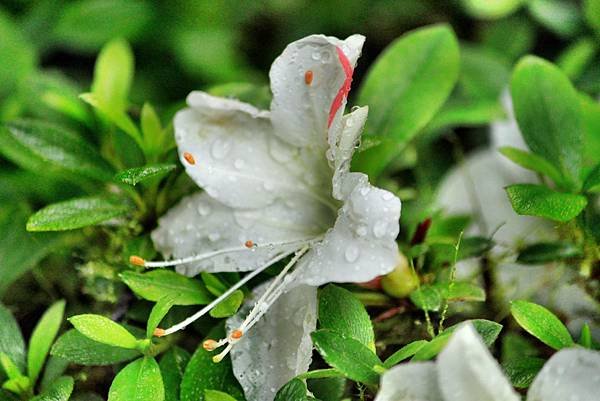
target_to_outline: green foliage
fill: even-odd
[[[524,264],[539,264],[566,259],[582,257],[583,255],[583,250],[578,246],[574,244],[566,242],[546,242],[544,243],[537,243],[526,247],[520,251],[518,256],[517,261]]]
[[[38,396],[33,398],[32,401],[67,401],[70,397],[73,390],[74,384],[73,378],[69,377],[61,377],[54,382],[48,389]]]
[[[68,320],[80,333],[94,341],[113,346],[129,349],[135,349],[137,346],[137,339],[128,331],[122,326],[103,316],[90,314],[71,316]]]
[[[526,301],[514,301],[511,305],[511,314],[521,327],[547,345],[557,350],[563,348],[573,346],[574,342],[566,327],[552,312],[542,306]]]
[[[143,357],[130,363],[121,370],[114,379],[109,391],[108,397],[108,401],[163,401],[165,397],[163,383],[158,363],[151,357]]]
[[[165,295],[169,295],[173,300],[174,305],[193,305],[206,304],[210,302],[211,298],[209,293],[206,289],[198,280],[180,275],[172,271],[166,270],[155,270],[145,273],[138,273],[131,271],[124,271],[121,275],[122,280],[126,284],[139,296],[150,301],[157,302]]]
[[[20,330],[15,320],[10,311],[0,304],[0,352],[4,354],[9,358],[11,362],[15,364],[19,371],[25,371],[26,361],[25,344]]]
[[[65,305],[65,301],[58,301],[49,308],[44,314],[34,329],[29,342],[27,370],[29,378],[35,383],[42,369],[51,346],[55,339],[62,322]]]
[[[60,336],[51,349],[51,355],[56,356],[77,364],[88,366],[99,366],[115,364],[131,360],[139,356],[139,351],[132,349],[127,349],[101,343],[93,340],[85,336],[75,329],[71,329]]]
[[[293,379],[282,387],[278,392],[275,398],[275,401],[307,401],[307,388],[306,384],[302,381],[298,379]]]
[[[566,222],[574,218],[580,214],[587,204],[587,200],[584,196],[566,193],[562,193],[554,191],[544,186],[529,184],[516,184],[506,188],[507,193],[513,208],[518,214],[542,217],[560,222]]]
[[[191,357],[189,353],[183,349],[178,347],[173,347],[163,355],[159,363],[165,391],[165,401],[176,401],[179,399],[180,385],[187,365]]]
[[[153,178],[163,176],[176,168],[176,165],[172,164],[153,164],[155,165],[150,165],[128,169],[120,172],[115,176],[115,180],[134,186],[141,182],[149,180]]]

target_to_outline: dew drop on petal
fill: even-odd
[[[377,238],[381,238],[386,234],[387,228],[387,222],[384,220],[379,220],[374,224],[373,229],[373,235]]]
[[[358,258],[360,254],[360,252],[359,248],[353,245],[349,245],[346,249],[344,254],[345,258],[348,263],[352,263],[356,261]]]
[[[382,199],[385,201],[387,201],[391,200],[394,196],[393,194],[387,191],[384,191],[382,195]]]
[[[208,239],[213,242],[214,242],[220,239],[220,234],[216,232],[215,232],[208,234]]]
[[[311,56],[313,60],[320,60],[322,55],[320,51],[314,50],[316,51],[313,51]]]
[[[245,161],[241,159],[236,159],[234,162],[234,167],[239,170],[243,169],[245,165]]]
[[[211,152],[212,156],[216,159],[222,159],[226,157],[232,148],[232,144],[230,140],[227,139],[217,138],[213,142],[211,148]]]
[[[197,210],[200,216],[207,216],[210,212],[211,210],[209,205],[202,203],[198,205]]]
[[[367,236],[366,235],[368,231],[367,227],[363,225],[362,225],[358,227],[357,226],[356,233],[357,235],[361,237]]]

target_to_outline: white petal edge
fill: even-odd
[[[439,355],[437,361],[439,386],[445,401],[520,401],[520,397],[514,390],[512,386],[474,328],[470,323],[465,323],[454,332],[445,348]]]
[[[360,54],[365,38],[360,35],[353,35],[343,41],[336,38],[322,35],[312,35],[289,44],[274,62],[269,73],[273,95],[271,106],[271,116],[276,135],[291,144],[302,147],[315,146],[325,149],[327,145],[329,112],[334,99],[342,86],[346,77],[337,53],[337,47],[342,50],[353,68]],[[332,127],[337,127],[345,106],[345,99],[336,114]],[[311,74],[308,81],[307,73]]]
[[[582,349],[564,349],[553,355],[546,363],[534,380],[528,391],[527,401],[597,401],[600,397],[600,352]]]
[[[340,192],[345,200],[332,229],[328,231],[323,240],[315,245],[300,261],[296,270],[297,282],[317,286],[330,282],[364,282],[392,271],[398,262],[398,248],[395,240],[399,231],[399,222],[401,207],[400,200],[390,192],[375,187],[369,184],[366,175],[359,173],[349,173],[344,177]]]
[[[180,258],[237,246],[243,247],[246,241],[250,240],[257,245],[269,243],[299,240],[317,235],[325,230],[321,224],[327,224],[331,212],[319,203],[307,201],[293,203],[278,201],[264,208],[254,209],[234,209],[223,205],[203,192],[191,195],[183,199],[159,219],[158,228],[153,231],[151,235],[156,248],[167,258]],[[275,256],[278,252],[291,251],[300,248],[302,244],[252,249],[220,255],[194,263],[178,266],[177,272],[193,277],[201,271],[243,271],[254,270]]]
[[[312,342],[309,334],[316,329],[317,313],[317,295],[315,287],[303,285],[293,288],[280,296],[256,325],[250,329],[232,349],[231,353],[233,370],[236,377],[244,390],[247,401],[272,401],[280,388],[294,377],[308,370],[312,357]],[[228,330],[237,329],[251,308],[251,303],[246,303],[238,314],[226,321]],[[255,300],[263,293],[269,281],[253,291]]]
[[[437,381],[437,373],[435,363],[431,362],[416,362],[398,365],[385,372],[381,378],[380,389],[374,401],[444,401],[440,392]]]

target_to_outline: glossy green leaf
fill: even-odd
[[[135,349],[137,345],[137,340],[127,329],[115,322],[101,315],[87,314],[71,316],[68,320],[81,334],[97,342],[118,347],[130,349]]]
[[[65,359],[55,356],[50,356],[47,360],[44,368],[43,373],[39,382],[39,388],[43,391],[49,389],[56,380],[63,375],[71,363]]]
[[[73,328],[60,336],[51,349],[51,355],[60,357],[77,364],[88,366],[100,366],[116,364],[128,361],[141,355],[137,350],[122,348],[104,344],[90,339]]]
[[[388,369],[405,360],[411,357],[417,353],[420,349],[429,342],[425,340],[418,340],[410,343],[404,346],[394,353],[384,361],[384,366]]]
[[[152,19],[152,9],[149,3],[142,1],[114,0],[79,0],[66,3],[61,8],[61,12],[52,32],[52,39],[63,46],[84,51],[96,51],[109,40],[116,37],[123,37],[135,40]]]
[[[300,379],[294,378],[283,386],[277,393],[274,401],[307,401],[307,387],[305,383]]]
[[[584,15],[588,24],[595,30],[598,35],[600,35],[600,0],[583,0],[583,9]]]
[[[239,400],[243,399],[243,393],[241,388],[234,376],[232,371],[230,356],[218,363],[214,363],[212,360],[214,353],[207,351],[200,345],[195,352],[186,367],[181,384],[181,393],[180,397],[181,401],[204,401],[204,392],[208,389],[222,391],[230,395]],[[222,338],[224,335],[223,327],[219,326],[208,333],[208,338]]]
[[[418,132],[426,126],[448,97],[458,78],[459,64],[459,52],[457,40],[452,30],[448,26],[440,25],[417,29],[404,35],[389,46],[372,66],[361,87],[358,97],[358,104],[369,105],[369,117],[365,126],[366,140],[370,137],[380,139],[382,143],[355,155],[353,167],[375,178]]]
[[[148,154],[155,156],[160,154],[166,151],[165,147],[166,143],[167,137],[162,127],[161,122],[154,108],[149,103],[145,103],[141,112],[140,122],[146,150]]]
[[[236,290],[230,295],[225,299],[215,306],[209,313],[211,317],[218,318],[223,318],[233,316],[239,309],[244,299],[244,293],[240,290]]]
[[[43,367],[50,348],[56,337],[61,325],[64,313],[65,305],[65,301],[58,301],[51,306],[44,314],[35,327],[30,339],[28,353],[28,377],[35,383]]]
[[[413,304],[421,309],[431,311],[439,311],[443,301],[441,293],[440,294],[439,289],[432,285],[423,285],[418,289],[414,291],[410,295],[410,299]]]
[[[486,125],[494,121],[501,119],[505,115],[504,110],[497,100],[478,99],[473,101],[467,100],[458,100],[456,101],[448,100],[437,114],[431,120],[425,129],[426,133],[426,139],[431,140],[436,138],[438,133],[442,132],[446,129],[454,127],[466,127]]]
[[[532,357],[524,357],[518,359],[512,360],[502,364],[503,369],[514,387],[519,388],[526,388],[530,385],[545,363],[544,359]]]
[[[524,0],[462,0],[461,2],[467,13],[476,18],[485,19],[496,19],[505,17],[519,9],[526,1]]]
[[[424,285],[411,293],[410,298],[413,303],[422,310],[439,311],[445,299],[451,302],[463,301],[478,302],[484,302],[486,298],[485,291],[477,285],[467,282],[455,282],[453,283],[445,282],[428,285]]]
[[[557,60],[557,64],[563,71],[569,79],[574,80],[579,78],[583,74],[585,70],[594,59],[594,57],[598,52],[598,43],[591,38],[582,38],[575,42],[561,53]]]
[[[147,338],[152,338],[155,330],[158,326],[162,320],[170,310],[174,304],[176,299],[173,295],[166,294],[157,301],[152,309],[147,322],[147,327],[146,334]]]
[[[154,164],[141,167],[132,168],[120,172],[115,176],[115,180],[134,186],[143,181],[153,178],[165,175],[178,167],[174,164]]]
[[[111,167],[92,146],[76,134],[71,132],[65,128],[50,123],[33,120],[18,120],[6,123],[0,127],[0,152],[9,159],[25,169],[46,175],[59,176],[65,173],[72,174],[104,181],[110,180],[114,173]]]
[[[18,368],[21,372],[25,372],[26,362],[25,345],[19,326],[9,310],[0,303],[0,352],[6,354],[10,359]]]
[[[377,384],[379,381],[379,373],[383,368],[383,364],[372,350],[357,340],[337,332],[325,329],[315,331],[311,335],[315,347],[328,364],[341,372],[350,379],[367,384]]]
[[[74,381],[72,377],[64,376],[55,381],[48,389],[38,396],[31,399],[31,401],[68,401],[73,391],[74,385]]]
[[[347,379],[343,377],[325,377],[321,378],[315,378],[307,380],[307,386],[309,390],[317,400],[324,401],[340,401],[344,397],[347,381]],[[314,401],[314,399],[310,400]]]
[[[318,296],[319,302],[319,318],[320,328],[335,331],[360,342],[374,351],[375,347],[375,340],[373,328],[370,318],[363,304],[349,291],[333,284],[329,284],[319,292]]]
[[[159,363],[165,390],[165,401],[178,401],[179,399],[180,387],[184,372],[191,356],[186,350],[185,350],[176,346],[173,347],[163,355]]]
[[[130,212],[132,209],[131,205],[126,201],[121,199],[98,196],[92,196],[92,197],[78,198],[49,205],[38,211],[30,217],[27,223],[27,231],[59,231],[76,229],[101,223],[111,219],[123,216]]]
[[[597,165],[587,176],[584,185],[583,189],[587,192],[594,193],[600,193],[600,165]]]
[[[23,374],[10,358],[9,356],[4,353],[0,353],[0,365],[7,376],[9,380],[17,379],[23,376]]]
[[[511,313],[520,326],[532,335],[547,345],[557,350],[567,347],[573,346],[574,342],[565,325],[551,312],[547,309],[539,305],[526,301],[520,300],[512,302],[511,307]]]
[[[559,170],[553,165],[541,156],[516,148],[507,146],[499,149],[500,153],[502,154],[510,160],[522,167],[539,173],[548,177],[554,181],[554,183],[561,187],[565,188],[564,180]]]
[[[567,259],[572,258],[583,257],[583,251],[581,247],[568,242],[543,242],[530,245],[521,250],[518,255],[517,262],[525,264],[540,264]]]
[[[128,104],[128,98],[134,72],[134,59],[132,51],[128,43],[122,39],[114,39],[105,45],[100,52],[96,61],[94,72],[94,79],[92,85],[92,92],[100,102],[104,103],[108,108],[117,113],[126,111]]]
[[[235,401],[237,400],[228,394],[220,391],[214,390],[205,390],[205,395],[204,400],[207,401]]]
[[[527,215],[541,217],[561,222],[566,222],[574,218],[581,213],[587,204],[587,200],[584,196],[573,194],[556,192],[544,186],[531,184],[516,184],[506,188],[509,199],[515,212],[520,215]]]
[[[460,49],[461,53],[460,58],[461,67],[456,90],[465,98],[475,100],[491,100],[499,103],[499,97],[508,84],[510,76],[510,66],[501,55],[482,46],[474,46],[463,42]]]
[[[532,56],[527,56],[520,60],[514,71],[511,80],[511,91],[515,116],[528,147],[535,153],[555,164],[570,185],[577,188],[580,184],[583,144],[583,127],[581,106],[577,92],[562,71],[552,64],[540,58]]]
[[[165,397],[163,382],[159,366],[153,357],[142,357],[130,363],[117,374],[113,381],[109,390],[108,401],[164,401]]]
[[[561,36],[566,37],[571,37],[575,35],[581,30],[582,24],[579,12],[578,6],[574,3],[558,0],[530,0],[528,3],[530,14],[540,23],[548,29]]]
[[[593,341],[590,327],[588,323],[586,323],[582,326],[581,330],[580,335],[578,342],[581,346],[586,347],[584,348],[592,349]]]
[[[206,289],[198,280],[181,275],[169,270],[158,269],[145,273],[139,273],[131,271],[125,271],[119,275],[126,284],[139,296],[150,301],[156,302],[165,295],[170,294],[174,299],[174,305],[192,305],[207,304],[213,299]]]

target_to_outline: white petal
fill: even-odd
[[[320,146],[324,149],[327,143],[329,113],[334,99],[345,81],[346,77],[339,58],[337,48],[341,49],[353,68],[361,52],[364,36],[354,35],[343,41],[336,38],[319,35],[313,35],[289,44],[280,56],[274,61],[270,73],[271,88],[273,95],[271,106],[272,119],[276,134],[293,145],[300,146]],[[345,100],[336,114],[336,121],[343,113]],[[307,80],[306,73],[311,74],[312,81]],[[331,126],[337,126],[338,121]]]
[[[534,380],[528,392],[527,401],[597,401],[600,396],[600,352],[581,349],[566,349],[560,351],[551,357]]]
[[[292,378],[307,371],[311,361],[312,351],[312,342],[309,334],[316,329],[317,309],[316,287],[302,285],[295,288],[281,295],[259,322],[247,332],[231,351],[233,370],[236,377],[244,390],[247,401],[272,401],[277,391]],[[228,331],[238,328],[252,306],[247,303],[238,314],[227,321]],[[257,299],[265,289],[267,282],[253,291]]]
[[[281,140],[274,134],[267,112],[262,112],[250,105],[234,100],[217,98],[201,92],[192,92],[187,99],[191,107],[178,112],[174,121],[176,136],[181,162],[190,176],[214,198],[229,206],[239,208],[251,208],[264,207],[279,198],[290,195],[303,194],[313,197],[315,192],[329,197],[331,172],[325,177],[321,171],[329,171],[325,159],[320,163],[305,165],[304,158],[306,150],[301,150]],[[316,175],[315,171],[319,171],[318,180],[309,183],[303,178],[308,174]],[[194,158],[193,165],[186,159],[187,152]]]
[[[415,362],[403,364],[396,366],[384,373],[381,379],[381,385],[375,401],[443,401],[437,382],[437,375],[435,363],[431,362]]]
[[[358,173],[350,173],[345,176],[340,191],[346,202],[340,210],[334,226],[320,243],[316,244],[300,261],[296,270],[299,282],[317,286],[329,282],[364,282],[391,271],[398,262],[398,249],[395,240],[399,232],[400,200],[390,192],[371,186],[368,182],[366,175]]]
[[[242,246],[248,239],[259,245],[267,243],[289,241],[315,236],[324,231],[323,225],[332,220],[330,211],[319,203],[307,201],[293,203],[278,201],[262,209],[233,209],[223,205],[204,193],[198,193],[185,198],[160,219],[158,228],[151,233],[156,248],[166,257],[180,258],[231,247]],[[202,270],[211,271],[239,271],[252,270],[260,266],[283,250],[300,248],[302,244],[289,247],[262,248],[226,254],[183,266],[177,268],[181,274],[194,275]]]
[[[439,385],[445,401],[521,401],[519,397],[495,360],[471,324],[467,323],[456,330],[446,346],[437,359]]]

